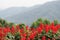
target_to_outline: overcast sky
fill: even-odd
[[[0,0],[0,9],[3,9],[11,7],[22,7],[23,6],[28,7],[33,6],[39,4],[43,4],[47,2],[51,1],[53,0]]]

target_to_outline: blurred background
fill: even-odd
[[[19,24],[19,23],[23,23],[27,25],[30,25],[39,18],[49,19],[51,21],[55,20],[56,18],[59,22],[60,20],[60,1],[58,0],[0,0],[0,18],[7,20],[7,21]]]

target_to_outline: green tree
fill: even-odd
[[[46,21],[45,19],[43,23],[46,24],[50,24],[50,21],[46,19]]]
[[[54,20],[54,25],[57,25],[58,23],[58,21],[56,20]]]
[[[40,17],[37,21],[33,22],[34,23],[30,26],[33,28],[35,28],[39,26],[42,21],[43,23],[43,19],[41,18]]]

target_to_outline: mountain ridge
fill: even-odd
[[[37,20],[37,19],[41,17],[42,18],[47,18],[51,20],[51,21],[55,19],[56,19],[60,20],[60,1],[52,1],[54,2],[49,2],[42,5],[35,6],[28,8],[21,12],[17,13],[17,14],[10,17],[6,17],[5,19],[12,22],[17,23],[24,23],[28,25],[29,25],[33,22]]]

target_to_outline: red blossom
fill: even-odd
[[[19,30],[20,29],[19,25],[16,25],[16,30]]]
[[[25,33],[24,32],[23,37],[26,37],[28,35]]]
[[[36,32],[32,32],[34,33],[31,33],[29,37],[31,38],[29,39],[34,39],[35,35],[36,37]]]
[[[11,32],[10,27],[6,27],[7,31],[7,32]]]
[[[43,30],[44,28],[44,24],[42,23],[40,23],[39,28],[40,26]]]
[[[13,34],[15,33],[15,29],[14,26],[12,26],[11,31],[12,35]]]
[[[37,28],[38,33],[41,33],[42,32],[42,28],[40,27]]]
[[[28,40],[30,40],[29,36],[27,39]]]
[[[46,40],[46,37],[44,36],[43,35],[42,40]]]
[[[21,40],[26,40],[26,37],[21,37]]]
[[[5,34],[9,33],[8,32],[7,28],[3,28],[3,33]]]
[[[50,29],[49,25],[47,25],[46,24],[45,29],[46,32],[47,34]]]
[[[30,27],[26,26],[26,30],[29,30],[29,28]]]

